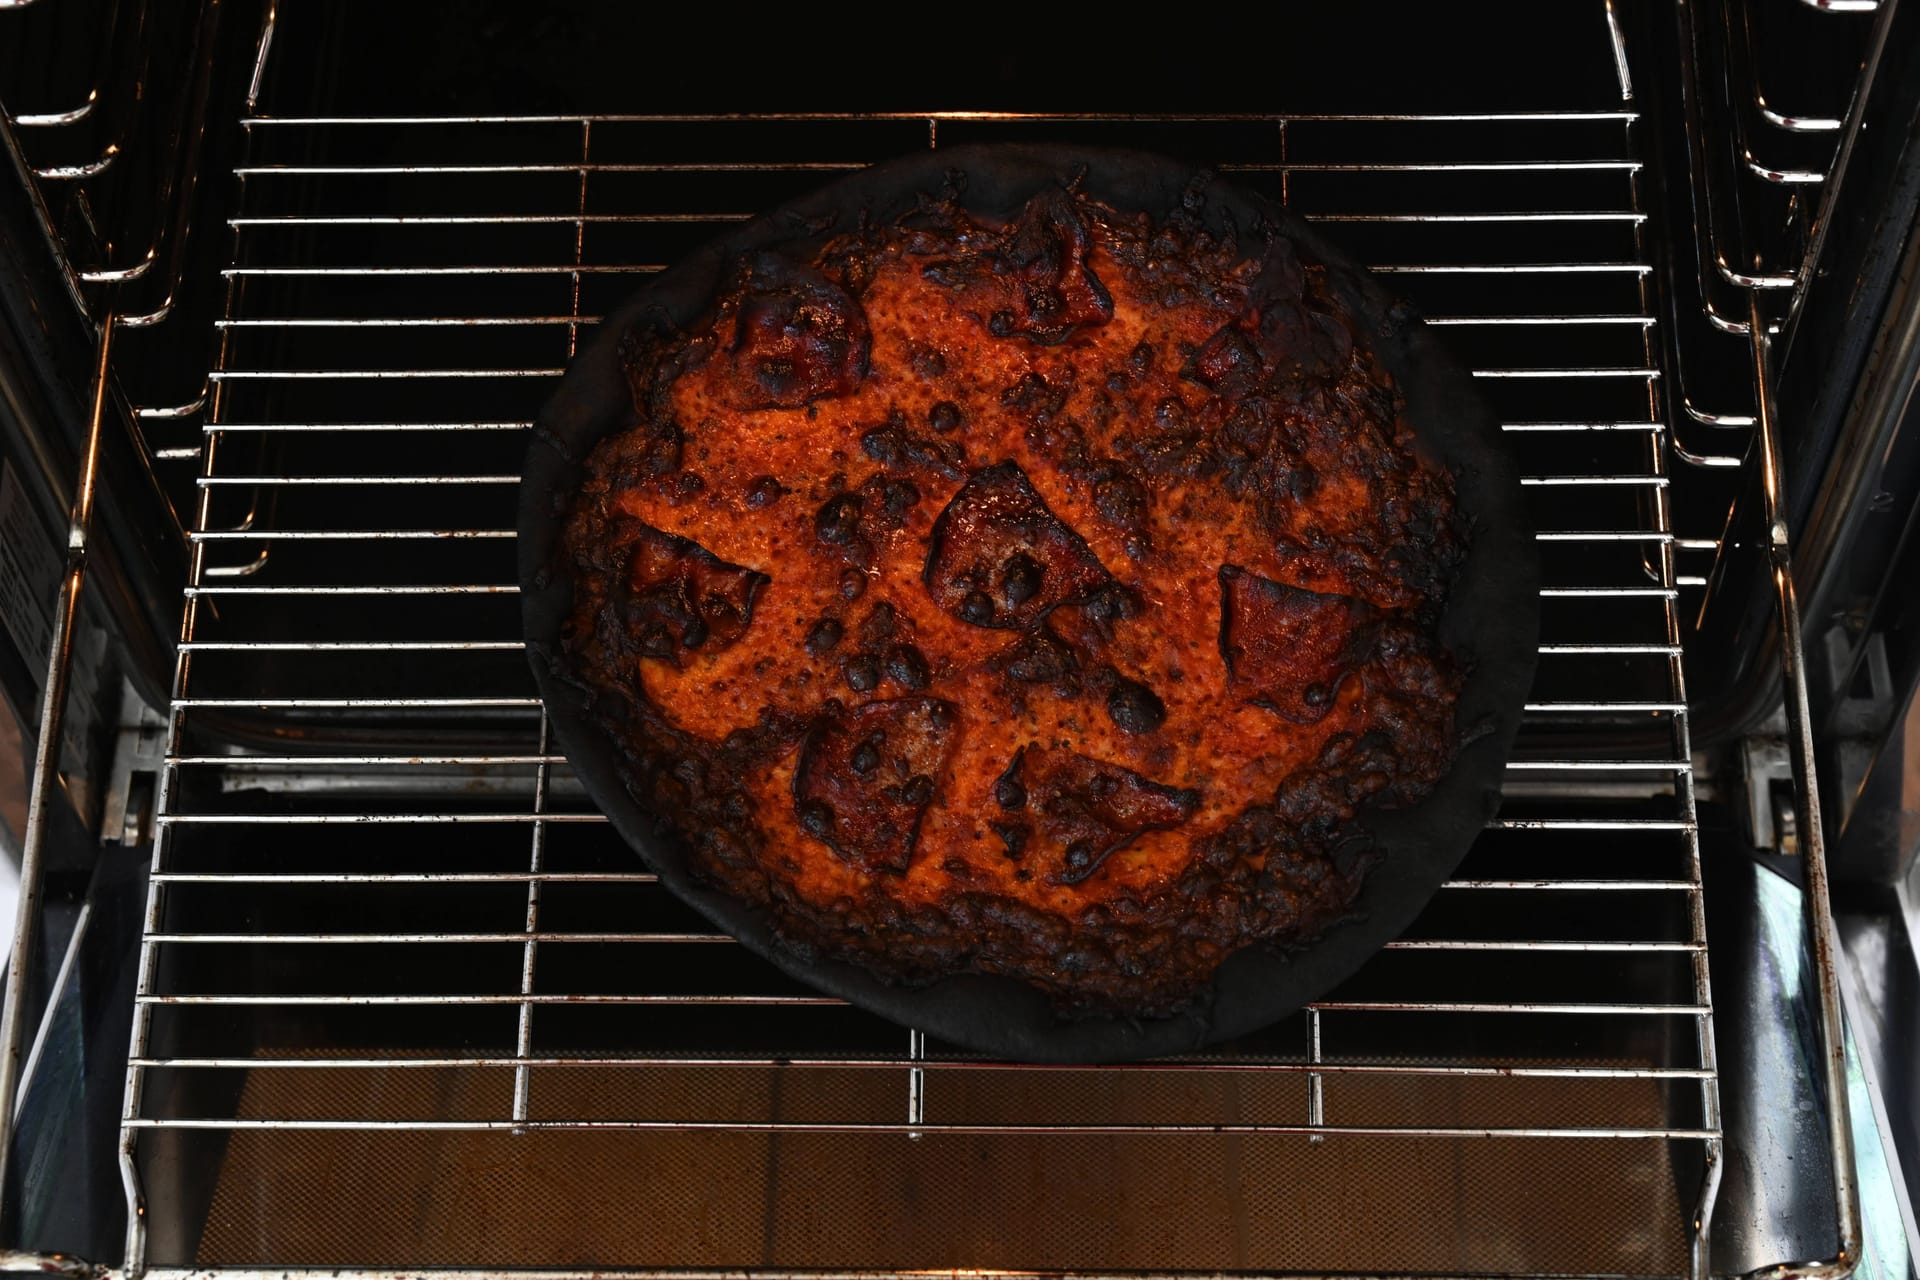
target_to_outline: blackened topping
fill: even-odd
[[[948,433],[960,428],[964,422],[964,417],[957,404],[949,400],[943,400],[934,404],[929,411],[928,418],[929,425],[935,432]]]
[[[774,476],[760,476],[752,481],[748,487],[746,501],[750,509],[762,509],[772,504],[788,492]]]
[[[625,646],[641,655],[681,665],[691,651],[719,653],[737,642],[749,628],[757,595],[770,580],[765,574],[721,560],[693,541],[635,521],[622,521],[621,532],[630,534],[630,551],[624,574],[615,589],[615,606]]]
[[[1220,647],[1229,675],[1229,682],[1253,702],[1297,723],[1313,724],[1325,717],[1343,683],[1372,657],[1380,629],[1379,613],[1368,602],[1343,595],[1324,594],[1270,580],[1230,564],[1219,571],[1222,594]]]
[[[911,645],[895,645],[887,651],[884,666],[886,677],[908,691],[919,691],[927,685],[930,679],[928,663],[918,649]]]
[[[1061,883],[1077,883],[1090,875],[1097,865],[1098,857],[1095,843],[1089,839],[1079,839],[1067,845],[1062,858],[1062,871],[1057,878]]]
[[[1257,388],[1265,373],[1264,362],[1248,330],[1247,317],[1223,327],[1205,342],[1182,370],[1183,376],[1225,396],[1238,399],[1250,394]]]
[[[1031,835],[1030,828],[1024,823],[997,821],[988,824],[990,828],[1002,842],[1005,855],[1009,860],[1017,863],[1023,858]]]
[[[1028,627],[1057,605],[1079,600],[1110,579],[1085,541],[1050,510],[1017,464],[1006,462],[975,472],[935,522],[924,578],[935,605],[971,624],[1013,629]],[[1004,595],[1009,567],[1021,556],[1040,568],[1040,583],[1032,595],[998,609],[991,593]]]
[[[1152,370],[1156,356],[1155,350],[1149,342],[1142,340],[1130,353],[1127,360],[1127,371],[1137,378],[1143,377]]]
[[[742,408],[797,407],[823,397],[847,394],[858,387],[867,374],[870,344],[868,322],[860,305],[847,291],[816,270],[764,251],[747,263],[736,319],[730,386],[734,399]]]
[[[883,465],[888,465],[899,461],[901,454],[901,431],[891,423],[887,426],[873,429],[864,433],[861,438],[863,452],[872,460]]]
[[[1093,504],[1097,513],[1110,524],[1123,531],[1138,532],[1146,528],[1149,500],[1145,486],[1127,470],[1115,463],[1102,467],[1093,489]]]
[[[1006,775],[1024,786],[1028,807],[1036,816],[1035,831],[1054,864],[1047,878],[1054,884],[1074,884],[1089,878],[1111,854],[1147,831],[1174,828],[1192,817],[1200,805],[1199,791],[1157,783],[1121,766],[1068,751],[1024,748]]]
[[[862,486],[862,492],[872,491],[879,496],[879,510],[884,514],[890,527],[898,527],[904,523],[907,514],[920,500],[919,490],[910,480],[893,476],[870,477]]]
[[[908,428],[904,415],[895,412],[885,425],[867,431],[860,436],[863,452],[872,460],[883,465],[921,468],[952,479],[961,475],[965,462],[965,451],[959,444],[935,439],[915,433]]]
[[[1103,324],[1113,315],[1113,299],[1087,263],[1092,244],[1089,230],[1071,194],[1062,188],[1052,188],[1034,196],[1018,216],[1004,256],[1011,280],[1013,294],[1005,328],[1042,343],[1058,343],[1080,328]]]
[[[804,641],[807,652],[814,657],[819,657],[830,651],[839,644],[844,634],[844,626],[838,621],[831,618],[824,618],[817,621],[809,630]]]
[[[846,684],[852,691],[862,693],[869,692],[878,686],[880,679],[879,663],[870,655],[862,653],[851,656],[842,663],[842,673]]]
[[[858,599],[864,594],[867,584],[867,575],[859,569],[849,568],[841,573],[838,585],[839,592],[842,598],[850,602]]]
[[[835,546],[849,545],[857,537],[862,510],[862,499],[856,494],[843,492],[829,499],[816,514],[814,524],[816,536],[823,542]]]
[[[905,526],[912,510],[921,500],[920,490],[909,479],[881,472],[869,476],[855,492],[842,491],[825,501],[814,516],[814,530],[818,540],[858,567],[871,567],[878,541]],[[843,576],[842,589],[844,595],[850,580]]]
[[[1129,734],[1149,733],[1159,728],[1165,721],[1167,713],[1164,703],[1148,686],[1121,676],[1115,680],[1107,694],[1106,709],[1115,726]]]
[[[1043,425],[1060,414],[1070,397],[1072,385],[1066,376],[1051,382],[1039,373],[1030,371],[1024,374],[1001,393],[1002,406],[1020,411],[1030,422]]]
[[[807,801],[797,807],[797,819],[802,830],[807,834],[821,840],[828,840],[833,832],[835,824],[835,812],[826,804],[816,801]]]
[[[868,703],[850,712],[831,702],[805,744],[793,778],[796,809],[806,833],[826,843],[843,859],[865,872],[904,872],[911,862],[925,809],[931,803],[953,747],[953,718],[936,716],[937,700],[922,697]],[[827,809],[832,820],[818,831],[806,823],[811,805]]]
[[[1115,623],[1137,617],[1144,606],[1137,593],[1117,582],[1110,582],[1089,595],[1080,606],[1082,614],[1104,635],[1110,638]]]
[[[1009,766],[996,781],[994,787],[994,798],[999,807],[1006,810],[1015,810],[1024,808],[1027,802],[1027,791],[1020,779],[1023,757],[1027,748],[1022,747],[1016,753]]]
[[[1079,692],[1082,666],[1080,657],[1073,647],[1049,630],[1043,629],[1022,638],[988,660],[988,668],[1018,683],[1049,688],[1062,697]]]
[[[874,605],[860,624],[858,633],[860,642],[864,648],[873,649],[884,645],[894,637],[898,629],[899,615],[893,605],[882,599]]]
[[[1024,552],[1017,552],[1004,563],[1001,575],[1001,595],[1008,609],[1016,609],[1038,594],[1043,580],[1044,571],[1040,563]]]

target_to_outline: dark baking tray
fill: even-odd
[[[518,563],[527,651],[558,742],[595,802],[667,887],[787,974],[869,1010],[985,1053],[1035,1061],[1113,1061],[1184,1052],[1264,1026],[1324,994],[1405,929],[1455,868],[1499,804],[1499,784],[1537,661],[1538,551],[1524,512],[1518,474],[1492,414],[1428,326],[1316,231],[1270,202],[1176,161],[1142,152],[1076,147],[984,145],[929,151],[860,171],[736,229],[654,279],[604,322],[595,341],[576,358],[533,432],[520,489]],[[1165,214],[1199,194],[1202,215],[1217,234],[1268,227],[1327,265],[1330,288],[1371,333],[1376,355],[1397,381],[1419,441],[1455,473],[1460,510],[1470,522],[1471,545],[1442,620],[1442,638],[1468,672],[1456,713],[1461,747],[1452,768],[1425,800],[1407,809],[1363,808],[1359,822],[1384,853],[1347,918],[1308,946],[1285,950],[1252,945],[1233,956],[1190,1010],[1164,1018],[1059,1018],[1039,992],[1011,979],[964,974],[919,987],[888,984],[856,966],[783,945],[759,909],[706,887],[691,871],[682,841],[628,793],[621,749],[587,710],[585,691],[560,670],[560,630],[571,606],[570,576],[559,556],[562,527],[588,451],[629,420],[629,391],[616,353],[620,337],[642,317],[690,326],[708,306],[726,269],[744,252],[785,245],[802,254],[863,218],[891,220],[964,174],[964,206],[977,212],[1009,216],[1036,192],[1084,169],[1083,190],[1115,207]]]

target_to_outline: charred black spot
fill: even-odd
[[[1058,343],[1081,328],[1104,324],[1113,314],[1112,297],[1087,262],[1093,244],[1087,224],[1070,193],[1059,187],[1040,192],[1030,200],[1016,220],[1004,256],[1014,287],[1013,306],[1007,315],[1006,328],[1042,343]]]
[[[880,508],[894,525],[903,522],[906,515],[920,500],[919,490],[910,480],[890,476],[881,480],[877,487],[881,499]]]
[[[1167,713],[1164,703],[1149,687],[1136,681],[1122,677],[1115,680],[1107,695],[1105,708],[1116,727],[1129,734],[1149,733],[1164,725]]]
[[[872,460],[883,465],[888,465],[900,460],[902,431],[897,426],[890,424],[884,427],[872,429],[860,436],[863,452]]]
[[[1139,616],[1144,604],[1136,592],[1117,582],[1110,582],[1088,596],[1080,607],[1087,618],[1102,630],[1109,631],[1115,623]]]
[[[1011,861],[1018,862],[1023,858],[1030,838],[1030,829],[1024,824],[1009,822],[992,822],[988,826],[1002,842],[1005,856]],[[1018,875],[1024,879],[1027,874],[1023,872]]]
[[[930,427],[937,432],[946,433],[959,429],[964,423],[964,416],[955,401],[943,400],[934,404],[929,411],[928,419]]]
[[[817,621],[809,630],[804,641],[807,652],[814,657],[819,657],[830,651],[839,644],[844,634],[844,626],[838,621],[831,618],[824,618]]]
[[[1001,576],[1001,595],[1009,609],[1018,608],[1039,593],[1045,572],[1039,562],[1024,552],[1017,552],[1004,563]]]
[[[860,624],[858,634],[861,647],[868,649],[877,649],[893,639],[898,629],[898,612],[890,602],[883,600],[875,604]]]
[[[1264,363],[1253,339],[1240,322],[1236,321],[1220,329],[1200,347],[1182,370],[1182,376],[1223,395],[1235,398],[1243,397],[1256,389],[1265,375]]]
[[[835,814],[827,804],[816,801],[802,803],[798,808],[797,816],[800,827],[807,834],[821,840],[829,838],[833,831]]]
[[[844,492],[829,499],[816,514],[814,522],[816,537],[822,542],[835,546],[844,546],[852,542],[858,532],[863,505],[859,495]]]
[[[930,682],[930,672],[927,662],[918,649],[911,645],[897,645],[888,650],[885,660],[885,673],[888,679],[909,691],[920,691]]]
[[[880,679],[880,668],[874,658],[866,654],[858,654],[847,659],[842,665],[843,680],[851,690],[862,693],[869,692],[878,686]]]
[[[775,477],[769,475],[759,477],[752,481],[748,487],[746,501],[750,509],[762,509],[772,504],[789,491],[783,487]]]
[[[1020,684],[1049,687],[1063,697],[1078,692],[1080,686],[1081,658],[1074,648],[1044,627],[1036,632],[1019,640],[988,660],[988,668]]]
[[[953,478],[960,474],[965,461],[965,450],[957,443],[938,440],[910,431],[903,415],[895,414],[888,424],[865,432],[861,438],[863,452],[872,460],[883,465],[917,468]]]
[[[1123,531],[1140,531],[1147,522],[1149,499],[1145,486],[1124,468],[1115,465],[1104,468],[1094,485],[1093,502],[1096,512],[1109,523]]]
[[[1009,766],[996,781],[994,787],[994,797],[997,804],[1004,810],[1015,810],[1023,808],[1027,802],[1027,791],[1020,779],[1022,760],[1025,750],[1023,746],[1015,755]]]

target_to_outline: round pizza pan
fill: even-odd
[[[519,495],[518,570],[527,651],[556,739],[590,795],[662,883],[747,947],[795,978],[853,1004],[974,1050],[1021,1061],[1114,1062],[1186,1052],[1260,1028],[1321,997],[1407,928],[1454,869],[1499,806],[1499,785],[1537,660],[1538,551],[1525,514],[1517,468],[1472,380],[1410,308],[1312,228],[1265,199],[1182,163],[1153,154],[1096,148],[996,144],[929,151],[860,171],[738,227],[650,281],[602,323],[596,339],[576,357],[532,434]],[[1364,808],[1355,822],[1382,853],[1347,917],[1308,945],[1284,950],[1255,944],[1230,957],[1192,1007],[1168,1018],[1059,1017],[1041,993],[1013,979],[961,974],[921,986],[894,985],[855,965],[784,945],[760,909],[710,888],[693,874],[682,839],[628,792],[620,746],[589,713],[586,689],[565,670],[559,634],[573,602],[568,570],[560,553],[563,526],[592,446],[627,425],[632,405],[616,347],[636,323],[687,327],[704,315],[731,264],[747,252],[784,247],[802,258],[835,233],[903,215],[927,196],[960,185],[962,205],[977,213],[1011,217],[1034,193],[1077,176],[1087,194],[1116,208],[1162,216],[1185,203],[1221,234],[1281,235],[1328,268],[1328,285],[1371,339],[1377,358],[1395,380],[1420,447],[1450,467],[1471,544],[1442,617],[1442,640],[1467,673],[1456,711],[1458,749],[1452,767],[1423,801],[1404,809]]]

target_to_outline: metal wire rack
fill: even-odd
[[[1719,1132],[1661,388],[1631,110],[1468,115],[1125,118],[1001,116],[252,118],[239,188],[171,713],[123,1133],[129,1188],[142,1194],[127,1270],[300,1267],[925,1268],[1699,1273]],[[796,987],[675,904],[591,808],[552,746],[521,655],[512,567],[513,493],[527,426],[575,347],[626,290],[728,222],[876,158],[968,139],[1043,137],[1154,146],[1217,165],[1318,222],[1407,294],[1473,366],[1523,465],[1546,567],[1541,666],[1502,813],[1419,924],[1338,993],[1287,1024],[1205,1056],[1117,1069],[1036,1069],[986,1061]]]

